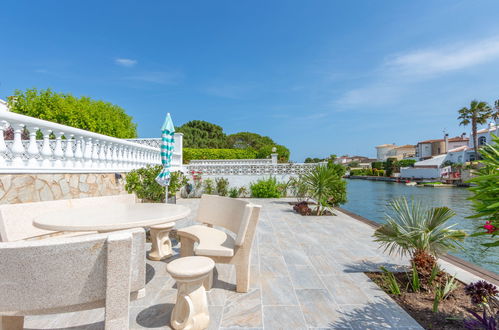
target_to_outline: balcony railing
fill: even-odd
[[[150,164],[161,164],[159,148],[140,144],[55,123],[15,113],[1,111],[0,116],[0,173],[43,173],[124,172]],[[13,131],[13,140],[5,141],[4,132],[11,127]],[[29,135],[29,140],[23,140],[22,136],[26,131]],[[38,131],[43,136],[43,140],[37,140]]]

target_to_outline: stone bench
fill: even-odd
[[[5,242],[0,243],[0,329],[11,330],[23,330],[24,316],[73,312],[105,307],[105,329],[128,329],[129,315],[129,302],[143,297],[145,292],[145,231],[141,228],[75,237],[44,240]]]
[[[167,270],[176,281],[177,285],[177,300],[171,315],[171,326],[175,329],[204,329],[208,328],[210,319],[209,315],[206,292],[205,288],[203,284],[210,275],[214,267],[214,261],[207,257],[191,256],[174,260],[167,265]]]
[[[261,207],[246,201],[231,198],[212,195],[203,195],[200,202],[196,220],[207,225],[195,225],[179,229],[178,233],[181,244],[181,256],[185,257],[194,255],[209,257],[218,263],[234,264],[236,269],[237,292],[248,292],[249,288],[251,248]],[[211,280],[206,283],[206,289],[211,289]],[[227,231],[212,227],[214,226],[221,227]],[[234,236],[227,232],[231,232]]]

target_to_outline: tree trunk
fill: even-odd
[[[475,161],[479,160],[478,159],[478,150],[477,131],[477,126],[476,117],[473,117],[472,120],[472,131],[473,145],[475,156]]]

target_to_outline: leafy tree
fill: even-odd
[[[390,177],[392,174],[393,173],[397,173],[399,170],[399,168],[397,164],[397,159],[395,158],[388,158],[384,164],[384,168],[386,173],[386,176]]]
[[[460,125],[466,126],[471,123],[472,129],[472,133],[473,143],[475,154],[475,158],[478,159],[478,152],[477,129],[478,124],[486,124],[487,120],[494,115],[492,110],[486,102],[474,100],[470,104],[470,108],[464,107],[458,111],[459,115]]]
[[[460,241],[464,239],[466,235],[464,231],[451,229],[454,225],[446,226],[446,222],[456,214],[447,207],[425,208],[422,202],[413,202],[409,203],[405,197],[390,202],[389,206],[392,212],[386,215],[386,223],[377,229],[374,234],[375,241],[380,243],[390,254],[395,252],[403,255],[410,254],[412,258],[412,262],[420,274],[428,274],[435,265],[438,256],[450,250],[458,249]]]
[[[132,117],[126,114],[124,110],[120,107],[111,103],[99,100],[93,100],[88,97],[76,97],[70,94],[61,93],[57,93],[49,89],[40,89],[32,88],[25,91],[16,90],[13,96],[9,97],[9,106],[12,112],[14,112],[33,117],[94,132],[119,138],[133,138],[137,137],[136,124],[132,122]]]
[[[470,218],[483,218],[487,220],[486,225],[482,227],[486,229],[485,233],[482,231],[473,235],[482,235],[489,234],[493,237],[499,234],[499,137],[493,135],[493,140],[494,144],[484,146],[479,150],[483,160],[481,162],[484,166],[476,171],[477,176],[469,181],[476,185],[470,188],[474,195],[469,199],[473,202],[473,207],[476,213]],[[488,247],[499,246],[499,239],[494,242],[482,244]]]
[[[307,157],[304,162],[305,163],[318,163],[324,161],[324,159],[318,158],[313,158]]]
[[[273,146],[275,143],[270,137],[266,136],[262,136],[258,134],[249,132],[241,132],[233,134],[227,136],[228,148],[243,149],[252,148],[257,150],[264,146],[269,145]]]
[[[186,123],[181,126],[176,128],[176,131],[184,134],[183,139],[184,147],[191,148],[228,148],[227,135],[223,131],[222,127],[215,124],[199,120],[194,120]]]
[[[289,149],[282,145],[264,145],[258,150],[257,151],[257,158],[264,159],[262,158],[267,158],[271,155],[273,146],[274,147],[276,147],[276,151],[278,154],[278,161],[282,163],[283,162],[287,162],[289,159],[290,153]]]

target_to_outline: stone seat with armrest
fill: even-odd
[[[200,202],[196,220],[206,225],[195,225],[179,229],[177,233],[180,238],[182,257],[195,255],[209,257],[217,263],[234,264],[236,270],[237,292],[248,292],[249,288],[251,249],[261,207],[246,201],[231,198],[212,195],[203,195]],[[225,231],[212,226],[221,227],[233,233],[234,237]],[[211,288],[212,276],[206,284],[207,289]]]

